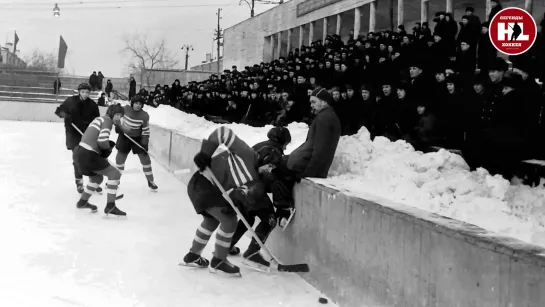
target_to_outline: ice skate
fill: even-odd
[[[107,217],[109,214],[119,216],[126,216],[126,213],[117,208],[114,202],[110,203],[107,203],[107,204],[104,210],[104,211]]]
[[[251,251],[249,248],[244,254],[243,256],[244,260],[243,259],[242,264],[251,269],[253,269],[261,272],[268,273],[270,272],[270,263],[263,258],[260,253],[259,250],[255,251]]]
[[[240,272],[240,268],[236,266],[231,263],[226,259],[222,260],[222,259],[217,258],[214,256],[211,261],[209,268],[210,272],[215,274],[233,277],[242,277],[241,273]]]
[[[183,266],[199,268],[204,268],[208,267],[210,262],[206,259],[197,254],[194,253],[190,251],[189,253],[184,256],[183,261],[178,264],[182,266]]]
[[[148,181],[148,186],[153,192],[157,192],[158,186],[153,182],[155,181]]]
[[[93,213],[97,212],[97,206],[91,204],[84,200],[79,200],[77,204],[76,205],[78,209],[90,209]]]
[[[238,247],[234,246],[229,250],[228,254],[232,256],[235,256],[240,254],[240,249]]]

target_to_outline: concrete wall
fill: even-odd
[[[545,249],[512,239],[498,237],[477,227],[402,205],[384,206],[361,199],[344,195],[337,190],[323,186],[316,181],[304,179],[295,189],[297,212],[289,228],[284,232],[277,229],[271,236],[267,244],[283,263],[296,263],[307,262],[312,272],[302,275],[307,281],[337,302],[340,306],[407,307],[515,307],[524,306],[545,307]],[[171,170],[192,169],[182,180],[186,182],[195,169],[192,157],[200,150],[200,142],[152,124],[151,129],[150,149],[156,159]]]
[[[46,103],[24,102],[20,102],[0,101],[0,120],[32,121],[49,122],[63,122],[63,119],[57,117],[54,113],[56,109],[61,103]],[[99,107],[101,115],[106,114],[106,107]]]
[[[213,62],[203,63],[204,64],[194,66],[189,69],[192,71],[200,71],[209,72],[217,74],[218,72],[218,61],[211,61]],[[219,70],[220,74],[224,70],[222,60],[220,60],[219,63]]]
[[[361,7],[361,26],[360,33],[367,33],[369,29],[369,22],[370,0],[346,0],[340,1],[297,18],[297,5],[305,0],[292,0],[226,29],[224,33],[224,67],[235,65],[242,67],[270,60],[278,57],[277,42],[277,36],[271,40],[270,35],[282,32],[282,45],[286,50],[282,50],[281,54],[285,55],[287,51],[287,30],[293,29],[291,41],[292,48],[298,48],[299,32],[299,26],[303,26],[304,45],[309,45],[309,22],[316,22],[314,30],[314,40],[322,39],[323,18],[328,17],[328,34],[336,34],[336,14],[342,14],[342,19],[340,35],[345,42],[350,32],[354,27],[354,8]],[[455,19],[459,20],[465,13],[465,7],[473,6],[477,15],[484,21],[486,18],[485,14],[486,0],[475,1],[462,0],[453,2]],[[421,11],[421,1],[404,1],[404,19],[403,23],[409,32],[412,28],[415,22],[420,21]],[[390,0],[377,0],[376,30],[385,30],[390,28],[389,6]],[[433,0],[428,2],[429,6],[428,20],[431,27],[435,26],[432,20],[436,12],[446,10],[446,1]],[[538,24],[542,19],[545,8],[545,2],[541,0],[534,0],[533,15]],[[524,8],[524,0],[513,0],[509,1],[501,1],[504,8],[512,6]],[[394,14],[394,27],[397,27],[397,0],[393,0]]]

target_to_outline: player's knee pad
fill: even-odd
[[[89,179],[90,182],[99,184],[99,185],[103,182],[104,178],[105,177],[99,174],[97,175],[91,176]]]
[[[119,180],[121,177],[121,172],[115,167],[111,165],[107,168],[106,175],[108,178],[108,180]]]
[[[116,155],[116,164],[124,164],[128,156],[128,153],[123,153],[119,151],[118,151]]]
[[[146,164],[146,165],[151,163],[151,161],[150,156],[146,153],[139,153],[138,156],[142,164]]]
[[[221,222],[220,227],[221,230],[226,233],[231,233],[235,232],[236,228],[237,228],[238,220],[236,215],[226,215]]]

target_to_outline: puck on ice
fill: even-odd
[[[320,297],[318,301],[320,302],[318,303],[324,304],[328,303],[328,300],[326,298]]]

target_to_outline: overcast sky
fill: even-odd
[[[124,46],[123,39],[124,35],[138,33],[146,35],[150,41],[166,38],[167,47],[174,52],[180,61],[179,68],[183,68],[185,52],[179,49],[185,44],[193,45],[195,50],[190,53],[189,66],[197,65],[205,59],[205,54],[212,51],[214,30],[217,25],[217,8],[222,7],[222,16],[221,25],[223,29],[249,18],[250,10],[246,3],[239,4],[239,0],[88,0],[67,0],[63,1],[47,0],[0,0],[0,45],[4,48],[6,40],[13,41],[12,34],[15,29],[20,39],[17,47],[22,58],[29,55],[37,48],[45,52],[51,52],[58,48],[59,34],[63,36],[68,46],[69,54],[66,61],[66,71],[80,75],[88,75],[94,71],[102,71],[106,77],[118,77],[126,74],[127,56],[119,52]],[[256,4],[256,14],[272,8],[274,5]],[[62,13],[60,18],[53,18],[53,7],[57,2]]]

